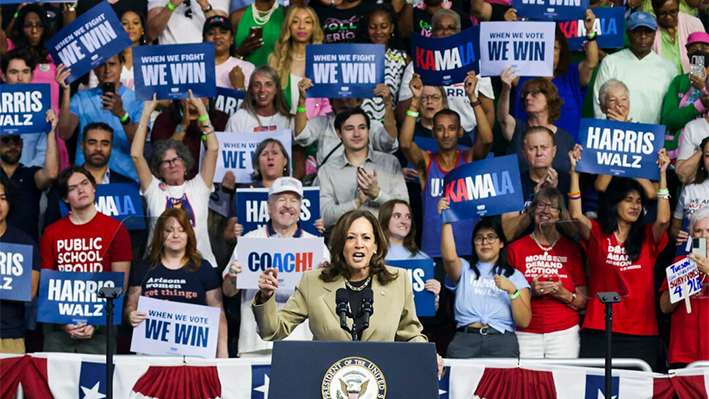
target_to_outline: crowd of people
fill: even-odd
[[[670,0],[592,0],[583,20],[587,38],[582,51],[571,51],[565,32],[557,24],[552,77],[519,77],[511,64],[499,77],[481,77],[471,70],[463,81],[444,87],[426,86],[414,69],[409,44],[411,32],[443,39],[481,22],[522,20],[506,0],[393,0],[376,3],[372,0],[253,1],[201,0],[109,0],[133,44],[72,84],[65,83],[72,70],[52,59],[46,41],[99,1],[81,0],[77,3],[2,4],[0,55],[3,84],[45,83],[51,85],[51,108],[45,115],[51,131],[0,137],[0,242],[33,245],[32,294],[37,297],[41,270],[124,272],[125,304],[117,342],[118,353],[128,353],[131,330],[147,318],[137,307],[140,296],[221,308],[217,357],[269,355],[273,339],[349,340],[335,316],[335,291],[344,287],[351,303],[361,303],[364,288],[373,288],[377,307],[363,341],[435,341],[439,355],[449,357],[598,358],[604,355],[604,307],[596,297],[597,292],[617,291],[622,301],[614,306],[614,356],[643,359],[656,371],[709,359],[709,261],[705,252],[687,255],[698,266],[703,288],[690,298],[691,313],[685,302],[671,303],[664,269],[675,261],[676,248],[709,238],[709,42],[706,2]],[[217,87],[246,91],[240,107],[231,115],[216,109],[215,99],[194,97],[172,101],[137,101],[134,89],[133,46],[214,42]],[[660,181],[578,173],[575,166],[584,154],[578,127],[582,117],[666,126],[665,146],[655,155]],[[297,290],[279,290],[277,268],[264,271],[257,289],[237,290],[236,281],[243,270],[237,258],[240,237],[275,238],[312,237],[300,220],[305,186],[319,187],[321,219],[308,221],[325,239],[322,263],[304,274]],[[521,175],[524,211],[445,223],[441,215],[452,205],[444,192],[444,177],[459,165],[515,153]],[[305,98],[314,84],[306,75],[306,45],[369,43],[385,45],[385,80],[366,98]],[[36,322],[36,304],[0,300],[0,354],[33,351],[104,353],[106,329],[86,324],[60,325]],[[219,149],[216,132],[263,132],[292,130],[292,147],[267,137],[254,150],[252,182],[237,182],[231,170],[215,183]],[[146,230],[131,230],[95,208],[97,185],[132,182],[138,186],[147,222]],[[436,316],[416,317],[409,275],[387,264],[388,260],[433,259],[434,275],[424,286],[435,296]],[[237,216],[237,188],[268,188],[268,223],[248,232]],[[625,49],[599,48],[595,9],[626,7]],[[71,211],[61,217],[60,201]]]

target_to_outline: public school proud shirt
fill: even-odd
[[[534,240],[530,234],[510,244],[508,251],[508,262],[516,269],[520,271],[531,285],[535,276],[543,276],[545,281],[548,275],[555,282],[561,281],[565,289],[573,293],[576,286],[587,286],[587,279],[584,268],[582,265],[581,248],[562,236],[550,251],[543,251]],[[579,314],[560,300],[550,295],[532,296],[531,304],[532,314],[532,320],[527,328],[518,328],[518,331],[533,333],[549,333],[568,329],[579,324]]]
[[[111,272],[111,262],[132,261],[132,251],[130,237],[125,227],[118,221],[97,211],[92,220],[82,225],[77,225],[73,223],[68,215],[47,227],[42,236],[40,244],[40,250],[42,257],[42,268],[61,271],[98,272]]]
[[[605,330],[605,307],[596,296],[598,292],[614,291],[621,295],[621,303],[613,305],[613,332],[643,336],[659,334],[657,326],[654,290],[654,266],[657,258],[669,241],[665,232],[659,243],[655,244],[652,232],[652,223],[645,228],[645,239],[640,256],[636,262],[630,262],[625,251],[624,243],[620,244],[613,233],[607,235],[602,232],[599,225],[595,220],[591,220],[592,226],[590,240],[581,243],[586,251],[590,267],[589,290],[589,298],[586,317],[582,328]]]

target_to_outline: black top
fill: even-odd
[[[42,168],[38,167],[25,167],[21,163],[10,178],[20,189],[22,196],[20,201],[16,206],[12,208],[8,217],[7,222],[30,236],[35,242],[39,241],[39,230],[38,226],[40,211],[40,203],[42,191],[37,188],[34,176]]]

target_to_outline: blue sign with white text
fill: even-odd
[[[469,70],[479,71],[479,27],[473,27],[457,34],[443,38],[426,37],[415,32],[411,33],[412,52],[414,59],[414,72],[419,74],[424,85],[437,86],[446,86],[463,82]]]
[[[236,189],[236,205],[238,221],[243,227],[243,232],[247,233],[254,230],[267,223],[270,218],[268,214],[268,189],[262,188],[256,188],[252,189]],[[304,197],[301,202],[300,227],[306,231],[316,236],[321,236],[314,225],[315,221],[320,219],[320,196],[319,187],[303,187]]]
[[[656,164],[658,151],[664,147],[666,127],[662,125],[656,125],[595,119],[581,119],[579,134],[579,142],[583,148],[581,159],[576,166],[577,171],[586,173],[634,178],[643,178],[656,181],[660,179],[660,171]]]
[[[145,216],[139,191],[139,187],[137,183],[115,183],[113,184],[100,184],[96,186],[95,203],[98,211],[123,223],[128,230],[139,230],[145,228]],[[66,216],[69,212],[64,202],[60,200],[60,208],[62,217]]]
[[[98,291],[104,287],[123,287],[124,281],[124,272],[69,272],[50,270],[45,269],[41,271],[39,294],[38,315],[37,320],[41,322],[60,324],[75,324],[84,323],[95,326],[106,325],[105,299],[98,298]],[[114,301],[116,310],[113,321],[114,325],[119,325],[121,321],[124,294]]]
[[[409,279],[412,285],[417,316],[422,317],[431,316],[435,316],[436,311],[435,306],[435,295],[424,288],[426,280],[434,279],[434,263],[432,259],[409,259],[405,260],[386,260],[387,265],[398,267],[405,269],[409,275]]]
[[[51,107],[51,93],[49,84],[2,84],[0,87],[0,135],[43,133],[50,131],[51,127],[51,123],[46,121],[46,113]]]
[[[16,244],[0,242],[0,299],[5,300],[22,301],[27,302],[31,301],[32,289],[33,253],[33,247],[29,245]]]
[[[136,46],[133,50],[133,56],[135,80],[134,90],[138,101],[152,100],[153,94],[157,94],[157,100],[168,100],[189,98],[188,89],[191,89],[195,97],[202,98],[211,98],[217,95],[215,76],[215,60],[214,43],[202,43],[165,45],[153,46]]]
[[[312,80],[313,86],[306,93],[306,98],[373,98],[373,91],[379,83],[384,83],[385,63],[385,46],[376,44],[348,44],[344,46],[336,44],[306,45],[306,76]]]
[[[75,19],[72,23],[62,29],[47,42],[47,47],[56,65],[63,64],[72,70],[70,76],[66,79],[66,83],[70,83],[81,77],[131,45],[132,41],[126,32],[111,6],[108,2],[102,2]]]
[[[595,8],[593,12],[597,16],[593,26],[593,30],[597,35],[597,47],[603,49],[622,48],[624,43],[625,21],[625,9],[622,7],[613,7],[609,8]],[[582,50],[582,44],[587,41],[586,34],[587,34],[583,20],[583,15],[577,19],[566,21],[559,21],[558,24],[567,39],[571,51],[577,51]]]
[[[230,116],[236,113],[240,107],[242,102],[246,95],[246,91],[217,87],[216,92],[215,107],[216,109],[225,113]]]
[[[548,20],[550,21],[562,19],[566,20],[571,19],[583,19],[586,11],[589,7],[590,0],[513,0],[511,6],[516,10],[518,18],[526,18],[538,20]]]
[[[454,169],[445,176],[444,183],[444,196],[449,200],[450,208],[442,212],[443,223],[477,218],[487,216],[492,216],[524,209],[524,201],[518,162],[516,155],[507,155],[478,161],[462,165]]]

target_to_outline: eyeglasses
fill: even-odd
[[[560,208],[555,204],[538,202],[536,205],[537,208],[543,210],[548,208],[550,212],[554,213],[558,212]]]
[[[440,101],[442,98],[443,97],[439,94],[433,94],[431,95],[422,95],[421,98],[422,101],[425,102],[429,101],[436,102]]]
[[[44,26],[40,24],[24,24],[23,27],[24,30],[31,31],[36,28],[38,31],[42,31],[44,30]]]
[[[11,143],[15,145],[19,145],[21,140],[21,136],[7,136],[0,138],[0,142],[4,145],[8,145]]]
[[[479,235],[474,237],[474,243],[478,245],[482,244],[484,240],[485,241],[490,244],[493,244],[497,242],[499,238],[498,236],[491,234],[489,234],[485,236]]]
[[[533,98],[537,98],[542,92],[538,90],[534,90],[536,91],[525,91],[521,93],[521,98],[523,99],[527,97],[527,96],[531,94]]]
[[[178,156],[179,157],[176,157],[171,160],[166,160],[162,161],[161,165],[166,167],[175,166],[179,166],[183,164],[183,158]]]
[[[186,7],[185,14],[186,17],[191,19],[193,16],[193,11],[191,8],[191,0],[185,0],[184,3]]]
[[[657,12],[657,14],[656,14],[658,18],[665,18],[671,16],[671,17],[675,17],[678,15],[679,11],[679,9],[675,9],[677,10],[674,10],[666,12]]]

